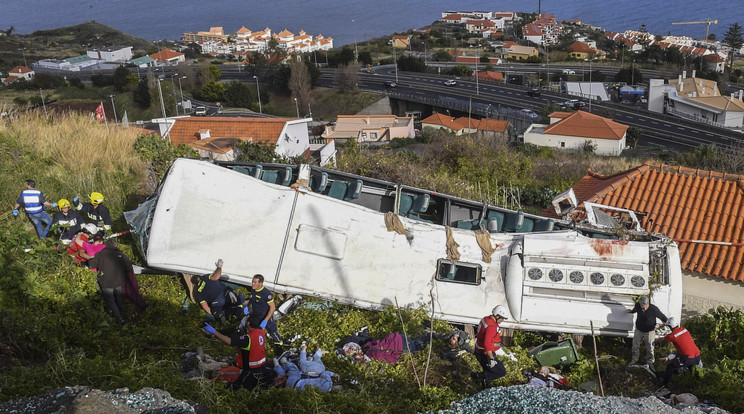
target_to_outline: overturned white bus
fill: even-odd
[[[600,335],[632,336],[633,316],[626,313],[636,296],[652,294],[652,300],[667,316],[681,316],[682,279],[677,246],[669,238],[644,232],[636,222],[624,227],[613,215],[614,211],[602,212],[604,226],[596,221],[591,224],[549,219],[406,186],[317,167],[268,164],[218,163],[180,158],[174,162],[155,193],[136,210],[125,213],[149,267],[167,271],[199,274],[211,272],[216,258],[224,259],[223,278],[249,287],[254,274],[264,274],[267,285],[276,292],[314,296],[372,310],[396,303],[406,307],[433,307],[436,317],[456,323],[475,324],[497,304],[505,304],[512,316],[503,325],[508,328],[583,334],[591,333],[590,323]],[[597,215],[603,206],[593,206]]]

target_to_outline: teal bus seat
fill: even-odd
[[[328,182],[328,175],[325,171],[320,173],[322,174],[318,175],[311,176],[310,181],[310,188],[313,192],[318,193],[322,193],[327,188]]]
[[[430,194],[421,194],[416,196],[415,196],[413,200],[412,213],[424,213],[428,210],[430,201]]]
[[[279,179],[279,175],[276,171],[266,170],[261,174],[261,180],[265,182],[276,184],[278,183]]]
[[[251,167],[233,166],[232,168],[234,171],[242,173],[251,176],[255,178],[259,178],[262,174],[262,166],[260,165],[256,165],[255,167]]]
[[[334,180],[331,184],[328,195],[333,198],[340,199],[338,200],[343,200],[347,191],[348,183],[340,180]]]
[[[284,167],[284,169],[279,172],[280,177],[281,177],[279,182],[276,183],[285,186],[289,186],[291,182],[292,178],[292,171],[291,167],[286,166],[288,167]]]
[[[493,210],[488,212],[486,219],[487,221],[487,227],[490,233],[501,232],[503,225],[505,216],[503,212]]]
[[[414,198],[410,195],[405,193],[401,193],[400,198],[398,212],[399,215],[406,216],[408,215],[412,208],[414,203]]]
[[[532,232],[535,225],[535,220],[532,219],[528,217],[524,217],[522,225],[518,231],[523,233]]]
[[[534,232],[539,232],[552,231],[554,226],[554,222],[552,219],[546,218],[547,219],[542,219],[536,220],[534,227],[532,230]]]
[[[363,186],[363,181],[358,179],[354,182],[348,184],[347,187],[346,193],[343,199],[348,200],[358,199],[361,194]]]
[[[521,212],[509,212],[505,214],[503,226],[501,231],[506,232],[516,232],[520,231],[524,221],[524,213],[520,211]]]
[[[475,220],[459,220],[454,223],[457,228],[469,230],[479,230],[480,228],[479,220],[477,219],[473,219]]]

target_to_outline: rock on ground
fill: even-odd
[[[655,397],[649,397],[634,399],[626,397],[602,397],[591,394],[574,391],[565,391],[549,388],[539,388],[527,385],[516,385],[518,386],[490,388],[474,395],[452,403],[452,409],[437,412],[443,414],[454,414],[521,413],[537,413],[594,414],[615,413],[619,414],[636,413],[673,414],[695,414],[700,413],[723,414],[728,412],[715,407],[687,407],[682,410],[674,408]]]
[[[0,414],[23,414],[46,413],[65,414],[69,413],[82,414],[97,414],[101,413],[120,414],[195,414],[206,413],[206,407],[197,404],[175,399],[166,391],[150,388],[144,388],[131,394],[127,388],[110,391],[103,391],[81,386],[74,386],[56,389],[37,396],[23,398],[0,403]]]

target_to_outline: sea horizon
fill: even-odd
[[[691,15],[690,1],[641,0],[622,2],[602,0],[577,0],[569,2],[557,0],[527,1],[503,0],[495,9],[492,2],[482,0],[454,2],[437,0],[413,0],[402,3],[389,0],[379,0],[375,2],[344,2],[336,0],[277,0],[271,3],[249,4],[239,0],[220,0],[209,2],[190,0],[164,0],[157,3],[143,0],[121,0],[114,5],[97,0],[62,0],[52,3],[47,0],[28,0],[4,5],[4,14],[0,19],[0,29],[6,30],[13,26],[14,33],[29,34],[37,30],[45,30],[75,25],[92,20],[129,34],[151,41],[162,40],[179,40],[184,32],[208,31],[211,26],[221,26],[226,33],[235,33],[243,26],[255,32],[268,27],[277,33],[285,29],[297,34],[301,30],[312,36],[322,35],[333,38],[335,47],[357,43],[382,36],[430,25],[446,10],[465,11],[481,10],[494,11],[537,12],[540,5],[542,12],[554,15],[559,21],[580,20],[608,31],[638,30],[643,23],[650,33],[657,35],[673,34],[701,39],[705,37],[706,24],[672,25],[673,22],[701,21],[707,19],[718,20],[717,24],[710,24],[710,32],[721,40],[729,26],[744,16],[744,2],[713,0],[706,3],[706,11]]]

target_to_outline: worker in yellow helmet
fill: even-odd
[[[73,200],[76,209],[80,210],[87,223],[93,223],[100,228],[108,231],[111,229],[112,221],[108,208],[102,204],[104,200],[104,196],[98,192],[92,192],[89,196],[90,202],[82,203],[79,202],[79,197],[76,196]]]
[[[57,202],[60,211],[55,214],[52,220],[52,228],[57,228],[60,235],[60,239],[64,245],[68,245],[72,239],[81,229],[82,224],[84,224],[84,218],[76,211],[70,209],[71,205],[70,201],[66,199],[60,199],[58,203]]]

